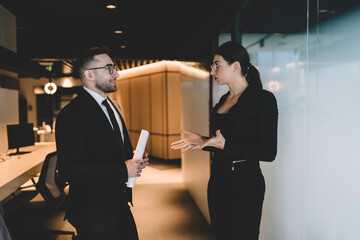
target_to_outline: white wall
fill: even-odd
[[[254,65],[258,66],[265,89],[273,91],[278,100],[279,120],[278,154],[274,162],[261,164],[266,181],[266,190],[260,240],[355,240],[360,239],[359,221],[360,217],[360,163],[358,159],[360,142],[360,96],[358,92],[360,88],[360,27],[360,10],[358,9],[310,28],[308,35],[307,32],[285,36],[274,35],[265,40],[265,45],[261,48],[257,45],[248,49]],[[248,45],[257,37],[253,35],[244,35],[243,44]]]
[[[1,30],[0,39],[0,46],[4,47],[16,53],[17,51],[16,30],[16,17],[10,13],[7,9],[0,5],[0,32]]]
[[[248,49],[252,63],[259,68],[264,88],[273,92],[278,100],[279,119],[278,153],[275,162],[261,164],[266,181],[266,191],[260,235],[260,240],[355,240],[360,239],[359,221],[360,217],[360,164],[358,160],[360,141],[360,80],[360,8],[351,11],[310,27],[307,32],[284,35],[275,34],[265,40],[261,48],[259,44],[251,45],[268,34],[244,34],[242,42],[245,47],[250,46]],[[214,82],[214,104],[227,89],[218,87]],[[228,35],[224,34],[219,37],[219,43],[230,40]],[[313,12],[317,9],[308,9],[307,12]],[[316,18],[310,21],[316,23]],[[315,17],[324,17],[319,14]]]
[[[7,137],[6,124],[16,124],[19,122],[18,99],[18,91],[14,90],[4,89],[0,87],[0,153],[7,152],[8,144]],[[17,51],[16,44],[16,18],[10,12],[0,5],[0,46],[4,47],[15,52]],[[0,70],[0,75],[4,75],[15,78],[17,77],[17,74],[1,69]]]
[[[209,136],[209,111],[208,107],[209,101],[209,76],[205,76],[204,78],[200,79],[185,77],[183,78],[181,83],[182,99],[182,109],[181,116],[182,114],[181,128],[190,131],[195,132],[204,136]],[[187,189],[195,202],[207,220],[210,223],[207,200],[207,186],[210,175],[210,156],[208,152],[200,151],[189,151],[182,154],[182,169],[183,181]]]
[[[0,153],[6,153],[8,149],[7,133],[6,126],[8,124],[18,124],[19,122],[18,99],[18,91],[16,90],[12,90],[8,89],[0,88]]]
[[[306,177],[307,181],[306,192],[306,229],[307,239],[348,240],[360,239],[360,230],[359,226],[360,218],[360,162],[358,158],[360,151],[360,97],[359,93],[360,85],[360,8],[352,12],[331,21],[326,22],[319,26],[317,40],[309,44],[309,62],[317,62],[315,66],[309,65],[309,73],[307,85],[306,120],[307,131],[306,142],[307,149],[306,154]]]

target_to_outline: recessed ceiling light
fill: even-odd
[[[120,46],[120,48],[127,48],[125,47],[127,46],[124,45]]]
[[[117,34],[120,34],[124,32],[121,30],[115,30],[116,35]]]
[[[112,4],[108,4],[106,7],[109,9],[115,9],[116,7],[116,6]]]
[[[329,11],[326,9],[322,9],[318,11],[320,12],[318,13],[325,13]]]

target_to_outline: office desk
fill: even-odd
[[[14,155],[9,159],[4,162],[0,162],[0,201],[1,201],[14,192],[22,185],[41,171],[41,168],[47,154],[51,152],[56,151],[56,146],[55,142],[44,142],[42,143],[37,143],[33,146],[25,147],[21,148],[21,151],[31,151],[31,153],[24,154],[20,155]]]

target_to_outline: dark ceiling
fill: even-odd
[[[114,58],[151,59],[169,59],[202,60],[207,57],[210,50],[212,35],[227,24],[232,11],[244,1],[222,0],[218,2],[187,0],[178,1],[136,0],[109,0],[116,5],[116,9],[106,9],[107,0],[63,0],[59,1],[31,0],[0,0],[2,5],[16,16],[17,26],[18,53],[25,57],[32,58],[73,58],[83,47],[95,45],[109,45]],[[114,30],[122,30],[123,34],[115,34]],[[121,48],[124,44],[125,48]]]
[[[193,0],[166,1],[162,0],[68,0],[0,0],[0,4],[16,16],[17,28],[17,45],[18,55],[24,58],[40,60],[45,59],[61,60],[61,64],[71,66],[71,61],[82,48],[95,45],[106,45],[110,47],[112,57],[126,64],[163,60],[208,61],[211,54],[213,41],[220,32],[229,31],[229,26],[234,20],[234,12],[242,8],[241,32],[250,33],[290,33],[304,31],[307,25],[307,3],[309,2],[310,25],[339,13],[343,12],[359,4],[357,0],[271,0],[219,0],[215,1]],[[329,9],[329,14],[321,18],[315,17],[322,8]],[[106,9],[107,2],[117,5],[115,9]],[[115,34],[114,30],[122,30],[122,34]]]

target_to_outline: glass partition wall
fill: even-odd
[[[359,221],[360,217],[360,162],[358,158],[360,150],[360,97],[357,93],[360,89],[360,10],[358,2],[351,0],[285,1],[279,0],[273,1],[246,1],[241,10],[241,43],[248,50],[252,64],[259,69],[264,88],[274,93],[277,99],[279,111],[278,152],[275,162],[261,164],[266,181],[266,191],[261,227],[260,240],[351,240],[360,239]],[[213,93],[214,105],[227,89],[213,83]],[[224,32],[218,38],[219,44],[231,39],[231,34]]]

